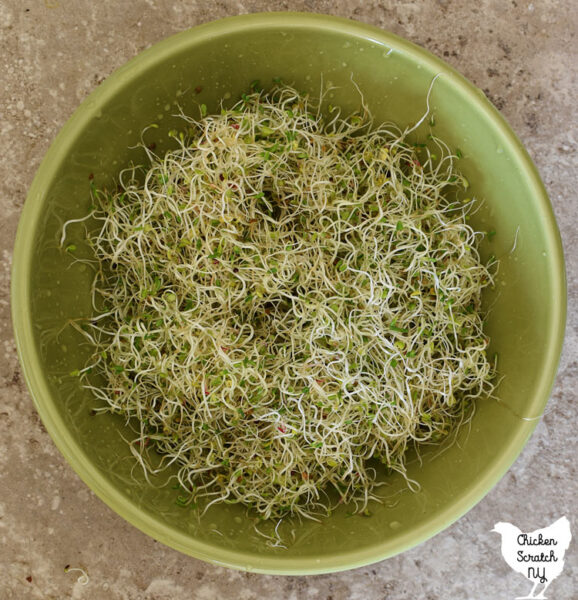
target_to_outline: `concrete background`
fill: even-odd
[[[529,593],[530,584],[502,561],[496,534],[489,532],[496,521],[511,521],[527,532],[542,527],[565,514],[577,529],[576,406],[578,382],[578,242],[576,230],[576,176],[578,164],[577,55],[578,10],[575,0],[423,0],[320,0],[246,0],[218,2],[153,0],[100,1],[90,0],[0,0],[0,557],[0,599],[210,600],[218,598],[299,600],[508,599]],[[14,237],[21,208],[33,175],[55,134],[89,92],[118,67],[151,44],[185,28],[224,16],[270,10],[292,10],[330,13],[363,21],[392,31],[424,47],[449,62],[484,91],[512,125],[534,159],[550,195],[564,240],[569,284],[569,311],[566,341],[560,369],[547,412],[515,465],[487,497],[455,525],[415,549],[373,566],[339,574],[298,578],[287,578],[240,573],[208,565],[162,546],[130,526],[98,500],[64,461],[40,422],[20,375],[9,318],[9,271]],[[550,587],[549,598],[571,599],[578,588],[577,542],[568,549],[565,571]],[[65,572],[65,565],[84,568],[90,577],[86,586],[76,571]]]

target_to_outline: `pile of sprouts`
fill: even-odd
[[[417,445],[439,442],[472,414],[473,401],[492,393],[494,368],[486,356],[487,340],[480,311],[482,289],[492,283],[492,264],[482,264],[477,249],[482,234],[466,223],[475,201],[461,198],[469,184],[455,169],[456,155],[440,140],[431,136],[426,144],[411,144],[406,132],[390,124],[375,126],[366,107],[347,117],[331,106],[323,113],[319,102],[280,83],[267,93],[254,88],[231,109],[196,119],[184,116],[183,132],[171,131],[177,147],[160,157],[147,148],[151,165],[123,170],[116,191],[95,191],[91,215],[99,225],[89,238],[98,262],[93,294],[101,312],[83,330],[95,349],[90,365],[77,373],[104,404],[96,410],[122,415],[138,430],[130,448],[148,474],[177,466],[180,505],[239,503],[252,507],[262,519],[327,514],[336,503],[349,502],[360,512],[378,496],[379,471],[386,469],[406,475],[406,450]]]

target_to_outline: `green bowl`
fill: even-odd
[[[200,559],[235,568],[277,574],[311,574],[354,568],[395,555],[433,536],[470,510],[502,477],[526,443],[546,405],[556,371],[563,338],[566,293],[562,248],[552,209],[534,165],[509,126],[480,91],[450,67],[426,51],[385,31],[351,21],[314,14],[274,13],[231,18],[197,27],[154,45],[114,73],[85,100],[59,133],[38,170],[24,207],[17,234],[13,263],[12,312],[18,351],[28,386],[43,422],[61,452],[88,486],[122,517],[161,542]],[[322,84],[336,87],[328,100],[349,110],[359,107],[357,84],[377,121],[393,121],[401,126],[416,123],[426,110],[426,95],[433,78],[438,74],[429,99],[435,125],[431,131],[464,154],[458,166],[483,204],[471,221],[476,228],[497,232],[481,249],[484,256],[494,253],[501,261],[497,285],[484,299],[490,310],[487,326],[492,352],[498,352],[501,379],[496,399],[480,399],[471,427],[459,433],[457,444],[426,454],[422,463],[412,458],[408,476],[419,482],[422,490],[410,493],[401,477],[387,476],[386,503],[371,507],[371,517],[349,516],[346,506],[320,522],[294,523],[295,540],[287,549],[271,548],[255,531],[243,507],[217,505],[202,517],[175,504],[175,489],[148,485],[136,469],[121,434],[130,434],[121,417],[89,415],[94,400],[69,373],[83,365],[87,352],[74,329],[65,325],[70,319],[90,315],[90,271],[60,248],[61,227],[66,220],[85,216],[90,205],[89,179],[99,186],[111,185],[122,167],[145,159],[137,146],[145,126],[156,122],[159,127],[143,134],[145,143],[155,143],[159,152],[170,146],[169,129],[178,126],[177,103],[186,112],[197,115],[200,102],[217,111],[223,98],[236,99],[256,78],[266,85],[278,76],[302,89],[318,93]],[[84,252],[82,223],[68,227],[69,238]],[[424,138],[430,130],[429,116],[415,135]]]

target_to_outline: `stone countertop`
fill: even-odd
[[[578,171],[577,44],[578,10],[574,0],[465,0],[461,2],[446,0],[333,0],[225,0],[213,3],[194,0],[95,1],[91,0],[0,0],[0,140],[3,150],[0,165],[0,465],[0,599],[175,600],[252,599],[388,600],[513,598],[529,591],[529,583],[504,564],[495,534],[489,532],[496,521],[511,521],[527,532],[546,525],[567,514],[578,537],[576,505],[578,478],[576,463],[578,364],[578,257],[576,175]],[[183,29],[220,17],[267,10],[291,10],[327,13],[352,18],[393,31],[441,57],[481,88],[509,121],[537,165],[554,206],[565,247],[569,289],[569,311],[565,346],[557,379],[546,413],[518,460],[503,479],[473,510],[444,532],[404,554],[371,566],[339,574],[289,578],[243,573],[212,566],[183,555],[152,540],[117,516],[86,487],[60,455],[41,423],[24,384],[16,355],[9,313],[10,262],[18,218],[35,171],[55,134],[89,92],[113,71],[149,45]],[[570,599],[578,588],[577,542],[567,551],[565,570],[548,591],[551,598]],[[65,565],[84,568],[90,577],[86,586],[78,571],[65,572]]]

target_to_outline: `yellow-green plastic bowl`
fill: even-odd
[[[304,574],[336,571],[360,566],[398,554],[444,529],[474,506],[507,471],[529,438],[548,400],[562,346],[566,299],[563,254],[553,211],[534,165],[509,126],[480,91],[449,66],[426,51],[390,33],[352,21],[314,14],[271,13],[225,19],[185,31],[151,47],[114,73],[86,99],[62,129],[44,158],[29,192],[18,229],[13,262],[12,299],[13,321],[19,355],[29,389],[43,422],[61,452],[88,486],[122,517],[161,542],[200,559],[240,569],[279,574]],[[428,453],[422,465],[413,460],[408,475],[421,484],[421,491],[400,493],[384,504],[371,507],[372,517],[348,516],[346,507],[318,523],[295,524],[295,541],[286,549],[273,549],[256,533],[242,506],[216,506],[200,519],[190,510],[175,505],[175,490],[147,485],[136,471],[136,481],[131,475],[133,463],[120,433],[128,433],[120,416],[89,416],[95,399],[68,373],[83,366],[87,352],[74,328],[64,326],[68,320],[91,314],[90,296],[91,272],[59,247],[62,223],[86,215],[90,204],[89,178],[98,186],[112,185],[121,168],[144,157],[137,148],[143,128],[154,122],[160,126],[143,134],[145,143],[155,143],[159,152],[168,146],[168,130],[178,125],[177,105],[196,116],[200,102],[217,111],[222,98],[236,99],[257,78],[267,87],[275,76],[318,94],[321,83],[337,87],[327,100],[348,110],[359,107],[358,86],[377,121],[394,121],[402,127],[417,121],[425,113],[427,88],[438,73],[429,101],[435,120],[434,133],[464,154],[458,165],[483,205],[471,222],[480,229],[498,232],[482,249],[484,256],[494,253],[501,261],[496,289],[486,296],[491,352],[499,353],[499,400],[480,399],[470,430],[461,432],[459,442],[437,457]],[[68,243],[76,241],[80,253],[84,252],[82,224],[70,226]],[[402,478],[388,477],[389,495],[406,488]],[[429,117],[417,134],[423,138],[429,133]]]

